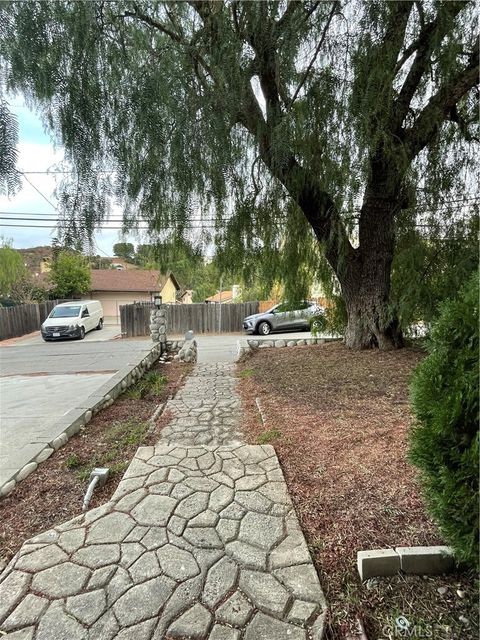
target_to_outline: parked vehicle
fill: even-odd
[[[243,322],[243,328],[246,333],[256,333],[265,336],[275,331],[302,330],[310,330],[310,317],[323,313],[324,309],[312,301],[305,300],[298,303],[292,303],[284,302],[276,305],[266,312],[252,315],[245,318]]]
[[[64,338],[74,338],[83,339],[88,331],[94,329],[101,330],[103,326],[103,308],[99,301],[83,301],[69,302],[60,304],[54,307],[41,327],[41,331],[42,337],[45,341],[49,341]]]

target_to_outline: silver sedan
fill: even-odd
[[[324,309],[312,301],[302,301],[296,304],[282,303],[276,305],[264,313],[255,314],[247,317],[243,320],[243,328],[246,333],[256,333],[265,336],[275,331],[304,330],[310,330],[310,319],[314,316],[323,313]]]

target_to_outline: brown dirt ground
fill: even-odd
[[[421,350],[407,349],[384,353],[376,351],[352,352],[339,343],[285,349],[263,349],[239,363],[240,388],[245,413],[244,431],[250,442],[270,442],[274,445],[329,603],[328,637],[347,638],[355,629],[357,615],[363,621],[369,640],[398,637],[388,626],[400,613],[418,625],[427,625],[423,632],[432,631],[428,625],[440,624],[433,630],[436,640],[457,638],[463,640],[478,637],[477,592],[475,582],[470,574],[430,578],[400,576],[371,582],[362,586],[356,570],[357,550],[401,546],[443,544],[442,539],[435,524],[427,514],[414,469],[407,460],[408,432],[412,419],[408,403],[408,383],[413,369],[423,356]],[[266,422],[262,423],[256,403],[257,397]],[[443,585],[448,591],[442,596],[436,590]],[[457,621],[464,615],[471,625]]]
[[[106,466],[110,468],[110,477],[103,488],[95,490],[89,508],[96,507],[107,501],[113,493],[138,446],[155,444],[159,438],[160,431],[169,420],[168,412],[163,412],[151,431],[147,433],[145,424],[154,412],[157,406],[176,393],[184,378],[191,371],[191,366],[173,362],[168,364],[160,364],[152,369],[167,377],[167,382],[159,395],[148,395],[141,399],[128,398],[128,393],[117,398],[114,404],[100,412],[77,434],[68,441],[66,445],[57,451],[28,478],[22,482],[7,496],[0,500],[0,563],[8,561],[16,552],[25,540],[81,513],[83,498],[88,484],[84,477],[92,466]],[[128,425],[118,433],[118,426]]]

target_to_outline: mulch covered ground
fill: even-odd
[[[68,441],[66,445],[57,451],[34,472],[8,495],[0,500],[0,563],[3,564],[11,558],[25,540],[81,513],[83,498],[87,487],[90,470],[95,466],[105,466],[110,468],[109,478],[105,486],[95,490],[89,508],[101,505],[110,498],[139,446],[155,444],[159,439],[161,430],[169,420],[168,412],[164,412],[152,428],[148,421],[158,405],[177,392],[184,378],[191,371],[191,365],[173,363],[161,364],[151,369],[166,377],[166,381],[158,393],[149,393],[143,398],[135,397],[135,386],[117,399],[114,404],[99,413],[77,434]]]
[[[291,495],[320,575],[330,608],[328,633],[330,638],[347,638],[355,629],[357,616],[363,622],[368,639],[401,637],[390,624],[402,613],[412,624],[423,625],[423,634],[431,630],[436,638],[478,638],[477,592],[471,576],[463,574],[440,578],[398,577],[361,584],[356,569],[357,550],[400,546],[444,544],[436,526],[427,514],[414,469],[407,460],[408,433],[412,418],[408,402],[408,383],[413,369],[423,356],[422,351],[410,349],[384,353],[374,351],[352,352],[338,342],[324,345],[260,350],[239,364],[240,387],[245,411],[244,432],[251,442],[271,442],[277,451]]]

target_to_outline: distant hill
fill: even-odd
[[[25,265],[30,273],[34,276],[37,274],[44,273],[49,271],[49,266],[52,256],[52,247],[47,245],[48,246],[41,246],[17,250],[22,256]]]

